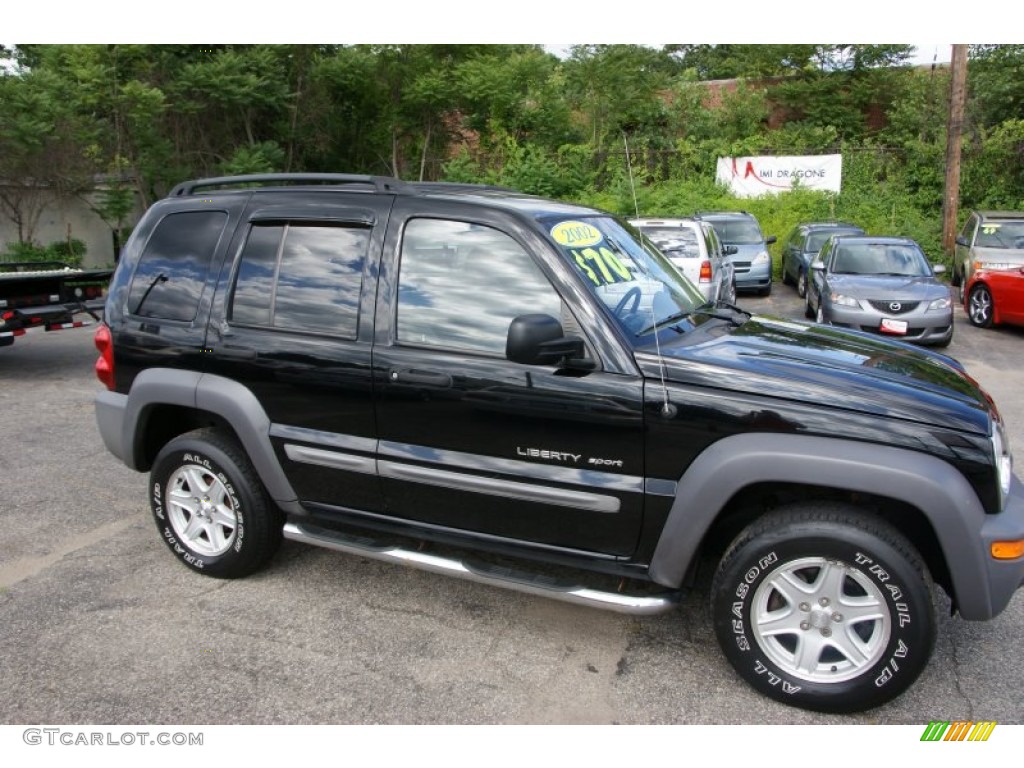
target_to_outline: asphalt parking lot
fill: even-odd
[[[753,692],[732,671],[719,651],[708,620],[703,592],[688,594],[679,612],[651,618],[634,618],[568,605],[287,542],[269,569],[242,581],[220,581],[194,575],[167,553],[147,510],[146,476],[129,471],[105,451],[95,427],[92,332],[88,328],[29,336],[0,351],[0,406],[3,412],[3,446],[0,452],[0,637],[0,723],[355,724],[587,723],[592,724],[925,724],[936,718],[1024,723],[1024,666],[1016,657],[1024,630],[1024,594],[1019,592],[1007,611],[989,623],[972,623],[943,616],[932,662],[907,694],[882,708],[854,716],[823,716],[779,705]],[[970,327],[960,310],[955,338],[946,352],[959,359],[998,402],[1019,455],[1024,443],[1023,331]],[[740,297],[739,304],[753,312],[802,318],[802,306],[793,289],[778,284],[769,298]]]

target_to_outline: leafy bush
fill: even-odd
[[[52,242],[44,247],[28,242],[21,242],[7,243],[5,252],[0,256],[0,260],[7,262],[59,262],[72,267],[80,267],[87,251],[87,246],[81,239],[71,239]]]

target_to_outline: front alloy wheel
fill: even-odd
[[[714,629],[723,652],[736,671],[756,690],[785,704],[823,712],[856,712],[879,706],[897,697],[910,686],[926,666],[934,644],[936,629],[933,583],[925,563],[906,537],[885,521],[852,505],[824,501],[790,505],[768,514],[751,524],[733,541],[720,562],[711,587]]]
[[[881,588],[863,572],[843,562],[820,557],[807,557],[788,562],[769,572],[754,593],[752,605],[753,633],[757,643],[774,663],[794,677],[810,682],[837,683],[855,678],[879,661],[891,636],[892,622]]]

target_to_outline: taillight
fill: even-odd
[[[699,283],[710,283],[712,279],[712,270],[710,261],[706,260],[701,263],[699,277]]]
[[[94,336],[94,343],[100,355],[95,364],[95,373],[100,382],[109,390],[113,390],[115,385],[114,380],[114,363],[112,337],[109,328],[104,324],[100,324]]]

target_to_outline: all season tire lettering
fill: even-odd
[[[778,555],[773,551],[759,559],[758,565],[750,568],[745,574],[742,582],[738,584],[735,593],[740,600],[732,604],[732,612],[735,617],[731,622],[738,648],[742,651],[750,651],[751,647],[749,640],[746,636],[743,620],[744,604],[742,600],[749,594],[750,586],[764,570],[778,561]]]

